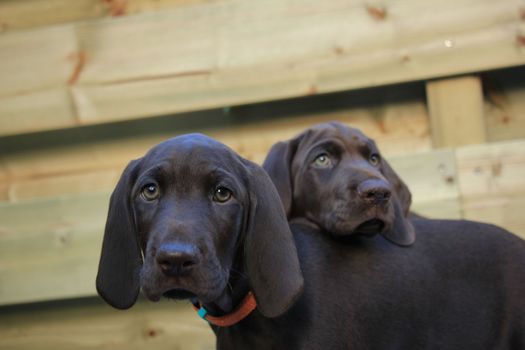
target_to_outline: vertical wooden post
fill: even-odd
[[[446,147],[454,147],[464,145],[482,143],[487,141],[485,121],[483,110],[483,96],[481,80],[478,76],[464,76],[430,81],[426,83],[427,100],[431,122],[431,130],[433,146],[437,148]]]

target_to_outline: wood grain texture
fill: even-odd
[[[211,2],[220,0],[73,0],[2,0],[0,3],[0,32],[4,33],[24,29],[28,29],[60,24],[97,19],[107,17],[124,16],[159,10]]]
[[[87,195],[40,201],[27,202],[22,204],[0,205],[0,215],[2,223],[0,225],[0,304],[7,304],[86,296],[95,294],[94,284],[102,239],[102,235],[109,198],[109,193],[94,195]]]
[[[475,76],[465,76],[436,80],[427,82],[426,87],[431,125],[433,146],[436,148],[447,147],[453,147],[465,145],[483,143],[487,140],[485,123],[482,86],[480,77]]]
[[[412,208],[418,214],[430,217],[437,217],[457,219],[461,217],[459,201],[459,194],[455,155],[452,149],[445,150],[437,150],[429,152],[405,155],[392,158],[390,162],[393,168],[409,187],[412,194],[413,203]]]
[[[523,140],[517,140],[498,143],[490,146],[483,145],[461,148],[456,152],[459,177],[459,186],[461,197],[462,215],[466,218],[496,223],[520,235],[525,238],[525,222],[523,214],[523,206],[525,202],[525,144]]]
[[[81,125],[102,123],[213,108],[410,81],[525,64],[525,52],[518,47],[516,39],[521,0],[489,1],[456,0],[451,7],[441,1],[396,0],[386,5],[385,17],[378,20],[361,1],[334,0],[330,1],[267,0],[254,3],[238,0],[199,4],[133,16],[92,21],[35,30],[7,33],[0,38],[0,72],[3,78],[0,84],[0,103],[12,106],[0,114],[0,120],[10,120],[9,126],[0,122],[0,135],[9,135]],[[21,95],[41,94],[48,90],[68,89],[70,94],[49,104],[48,110],[74,111],[73,115],[67,114],[59,126],[42,121],[52,115],[33,108],[20,106]],[[21,123],[12,115],[22,114]]]
[[[487,134],[489,141],[500,141],[521,138],[525,138],[525,65],[519,68],[508,70],[502,70],[483,74],[483,85],[485,94],[484,113],[486,117]]]
[[[429,125],[424,101],[415,94],[419,89],[400,87],[394,93],[386,89],[382,92],[353,93],[310,99],[240,107],[232,109],[228,114],[218,111],[203,114],[152,119],[108,127],[85,130],[71,130],[48,134],[29,135],[22,140],[18,137],[7,140],[0,140],[0,147],[7,151],[0,154],[0,200],[21,201],[33,198],[50,197],[112,189],[117,177],[129,160],[140,157],[153,145],[181,133],[194,132],[203,132],[225,143],[246,158],[261,163],[270,147],[276,142],[293,137],[314,124],[333,120],[337,120],[360,129],[375,140],[385,155],[395,155],[417,151],[430,150]]]
[[[100,300],[80,299],[80,300],[48,304],[25,305],[1,309],[0,328],[0,348],[16,350],[35,349],[63,350],[76,349],[86,350],[93,349],[132,349],[141,350],[145,349],[196,350],[215,350],[215,337],[208,324],[198,317],[189,303],[164,301],[157,303],[142,301],[129,310],[121,311],[110,308]]]

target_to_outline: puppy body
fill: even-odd
[[[411,247],[398,247],[378,236],[368,238],[353,236],[336,239],[308,225],[291,224],[305,280],[304,293],[295,305],[282,316],[270,321],[255,312],[237,326],[216,330],[220,349],[300,349],[325,350],[354,349],[358,350],[373,349],[403,350],[410,349],[468,350],[521,349],[525,348],[525,241],[495,226],[467,221],[458,221],[415,219],[413,223],[418,233],[418,241]]]

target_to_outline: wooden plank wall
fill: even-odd
[[[525,202],[525,11],[522,0],[438,1],[395,0],[390,2],[269,0],[253,3],[233,0],[0,0],[0,231],[0,348],[19,349],[156,348],[213,349],[213,336],[206,324],[196,317],[186,304],[171,305],[142,302],[133,310],[116,312],[95,299],[94,281],[109,195],[126,163],[168,137],[187,132],[203,132],[222,141],[247,158],[261,163],[272,143],[291,137],[317,122],[338,120],[360,129],[376,140],[384,155],[412,189],[414,211],[432,217],[465,218],[496,223],[525,237],[525,221],[521,212]]]
[[[474,4],[469,0],[393,1],[388,3],[370,4],[360,1],[334,0],[329,1],[271,0],[252,2],[234,0],[197,3],[190,6],[176,7],[160,11],[16,31],[7,31],[0,38],[0,102],[0,118],[5,124],[0,132],[5,135],[110,122],[170,113],[176,113],[235,105],[439,77],[524,64],[525,56],[520,46],[521,0],[479,0]],[[56,6],[66,6],[63,0]]]

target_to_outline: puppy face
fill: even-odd
[[[305,217],[323,227],[333,234],[342,235],[352,232],[359,231],[365,233],[374,229],[381,231],[392,225],[394,216],[393,206],[390,200],[392,187],[384,175],[383,162],[375,143],[358,131],[332,127],[328,127],[304,141],[292,164],[293,182],[293,216]]]
[[[108,303],[117,308],[128,308],[134,304],[140,288],[148,299],[156,301],[162,297],[178,299],[195,299],[222,312],[231,312],[236,287],[240,285],[254,292],[261,314],[272,318],[284,312],[301,292],[303,284],[296,251],[278,195],[268,175],[258,166],[241,158],[225,146],[203,135],[191,134],[174,138],[156,146],[142,158],[131,162],[124,172],[111,197],[97,279],[97,291]],[[282,272],[278,275],[274,273],[277,267]]]
[[[292,140],[274,145],[263,166],[267,170],[278,189],[290,219],[304,218],[318,226],[331,235],[342,236],[353,234],[365,234],[369,235],[380,233],[397,244],[406,245],[413,243],[413,230],[406,218],[409,209],[411,196],[409,190],[382,157],[374,141],[365,136],[362,132],[339,123],[328,123],[315,126]]]
[[[157,300],[162,296],[170,298],[197,298],[203,302],[217,301],[227,304],[226,287],[229,280],[236,252],[234,248],[244,224],[248,199],[246,183],[238,161],[229,155],[217,155],[223,150],[189,139],[183,142],[177,147],[173,147],[168,143],[153,149],[140,165],[140,173],[133,188],[131,195],[141,248],[144,253],[144,263],[140,273],[141,277],[140,284],[145,295],[152,300]]]

